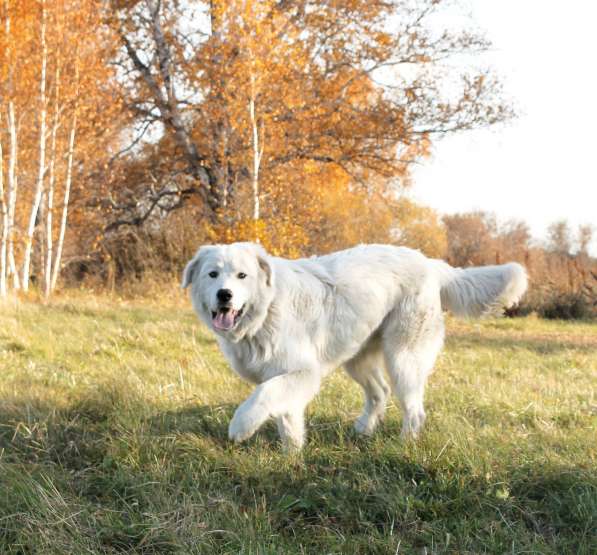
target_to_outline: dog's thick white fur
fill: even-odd
[[[290,450],[300,448],[304,441],[304,410],[318,392],[323,378],[337,367],[342,366],[364,389],[365,407],[354,426],[359,433],[372,434],[384,413],[390,389],[386,382],[384,366],[392,388],[403,409],[403,436],[416,436],[425,420],[423,402],[425,383],[444,340],[443,308],[461,316],[477,316],[500,307],[508,307],[518,302],[528,286],[524,268],[516,263],[456,270],[441,260],[432,260],[411,249],[386,245],[364,245],[317,258],[290,260],[269,256],[261,246],[249,243],[203,246],[183,270],[182,287],[192,286],[191,296],[194,308],[201,319],[216,334],[220,347],[233,368],[241,377],[258,385],[251,396],[238,407],[229,426],[229,437],[237,442],[248,439],[270,418],[276,419],[283,445]]]

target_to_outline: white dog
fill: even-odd
[[[258,385],[250,397],[239,406],[229,426],[229,437],[236,441],[248,440],[270,417],[276,420],[285,449],[299,449],[304,443],[304,410],[319,390],[323,378],[340,365],[363,387],[365,398],[364,411],[354,425],[359,433],[372,434],[383,415],[390,390],[384,377],[383,366],[403,410],[403,436],[416,436],[425,419],[423,403],[425,383],[443,343],[444,333],[442,308],[461,316],[477,316],[499,307],[508,307],[517,302],[526,290],[527,280],[524,268],[516,263],[456,270],[441,260],[432,260],[412,249],[385,245],[364,245],[318,258],[290,260],[269,256],[261,246],[249,243],[201,247],[183,271],[182,287],[192,286],[193,307],[203,322],[216,334],[220,347],[233,368],[241,377]]]

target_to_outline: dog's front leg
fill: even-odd
[[[277,376],[265,382],[257,387],[249,398],[238,407],[229,426],[229,439],[239,442],[250,438],[270,417],[277,418],[278,427],[284,446],[288,450],[300,449],[304,441],[304,411],[306,406],[319,391],[321,376],[315,371],[299,371]]]

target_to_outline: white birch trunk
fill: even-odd
[[[8,117],[10,140],[10,146],[8,176],[8,188],[7,192],[8,200],[8,242],[7,240],[8,271],[7,275],[11,275],[13,280],[13,290],[20,290],[20,282],[18,272],[15,261],[14,251],[15,233],[16,229],[15,222],[16,206],[18,183],[16,172],[18,152],[17,133],[14,104],[11,99],[8,106]]]
[[[8,222],[7,199],[5,198],[4,181],[3,152],[1,140],[0,142],[0,207],[2,223],[2,232],[0,242],[0,297],[3,298],[7,296],[7,251],[8,229]]]
[[[11,22],[9,14],[8,1],[4,0],[5,26],[5,35],[7,40],[6,59],[8,66],[8,84],[9,97],[7,113],[8,113],[8,128],[10,140],[8,171],[7,172],[7,188],[6,195],[8,204],[7,209],[7,218],[5,230],[6,234],[7,263],[6,272],[6,280],[12,277],[14,290],[20,289],[20,282],[14,256],[15,224],[16,205],[18,181],[17,182],[16,171],[18,153],[17,146],[17,129],[15,113],[14,102],[10,96],[14,94],[13,87],[13,64],[11,56],[11,44],[12,40],[11,33]]]
[[[251,73],[251,94],[249,102],[249,111],[252,130],[253,167],[252,172],[253,213],[253,220],[256,221],[260,219],[259,171],[261,159],[262,151],[259,144],[259,133],[255,110],[255,90],[254,75]]]
[[[56,141],[57,132],[59,125],[59,100],[60,70],[58,66],[55,75],[55,105],[51,136],[50,156],[47,195],[46,220],[46,250],[44,276],[44,294],[45,298],[49,297],[51,292],[53,252],[53,221],[54,199],[55,177]]]
[[[13,290],[16,291],[20,290],[20,280],[16,263],[14,255],[14,251],[9,249],[8,254],[8,264],[9,276],[11,276],[13,280]]]
[[[61,260],[68,216],[68,209],[72,180],[72,170],[74,154],[77,122],[77,111],[75,107],[70,131],[68,156],[62,214],[58,239],[57,238],[56,252],[55,256],[50,290],[53,291],[56,286],[61,267]]]
[[[22,272],[22,288],[27,293],[29,286],[31,254],[36,223],[41,202],[43,191],[45,171],[46,137],[46,122],[47,112],[46,89],[47,52],[46,33],[46,10],[45,1],[42,0],[41,9],[41,34],[42,58],[40,81],[40,117],[38,177],[25,240],[25,245]]]
[[[0,243],[0,296],[5,298],[7,294],[8,256],[7,258],[9,222],[8,217],[9,191],[5,198],[4,175],[4,157],[1,140],[0,138],[0,195],[2,226],[2,233]],[[6,39],[10,43],[10,21],[7,1],[4,0],[5,33]],[[5,52],[5,62],[10,68],[10,51]],[[2,117],[0,113],[0,122]]]

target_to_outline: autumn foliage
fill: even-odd
[[[588,250],[595,230],[589,225],[582,225],[575,233],[564,220],[553,223],[549,228],[547,241],[542,243],[533,240],[528,227],[523,221],[498,222],[493,214],[481,212],[448,215],[443,219],[447,235],[447,259],[452,265],[461,266],[496,264],[514,260],[524,264],[529,274],[530,288],[521,305],[512,314],[525,314],[533,311],[544,317],[553,318],[597,318],[597,259],[591,257]]]
[[[151,271],[176,272],[199,243],[241,240],[260,241],[272,254],[299,256],[332,251],[363,242],[393,243],[418,248],[433,257],[449,256],[463,265],[478,262],[473,251],[516,259],[529,250],[524,228],[514,226],[496,251],[496,232],[484,233],[488,221],[441,219],[431,209],[417,205],[405,194],[411,182],[413,165],[429,154],[436,138],[507,120],[513,114],[494,75],[462,62],[491,46],[470,24],[443,30],[439,24],[449,0],[329,0],[186,0],[0,0],[0,199],[1,205],[0,293],[28,289],[30,281],[49,296],[61,272],[70,281],[92,275],[110,284]],[[461,62],[448,65],[455,55]]]
[[[5,295],[8,288],[28,290],[30,280],[36,280],[48,296],[55,287],[61,267],[66,234],[76,221],[85,219],[84,213],[72,214],[71,203],[85,197],[91,174],[101,166],[118,131],[113,125],[120,112],[112,83],[114,72],[108,64],[114,52],[109,29],[101,25],[100,2],[85,0],[3,0],[0,6],[0,196],[2,211],[2,236],[0,254],[0,293]]]
[[[296,255],[323,252],[365,241],[408,242],[439,256],[444,242],[436,217],[402,198],[402,191],[409,185],[411,165],[429,153],[433,137],[498,122],[508,118],[511,112],[500,97],[498,85],[490,75],[465,67],[460,74],[447,75],[440,63],[449,56],[486,49],[487,41],[468,30],[437,33],[430,21],[444,6],[433,0],[413,3],[378,1],[327,2],[256,0],[168,3],[147,0],[115,3],[110,23],[123,44],[118,61],[129,77],[123,88],[123,102],[136,117],[137,129],[146,134],[159,129],[157,141],[140,141],[138,148],[119,159],[110,197],[107,233],[129,233],[143,223],[150,234],[164,228],[174,212],[184,211],[186,222],[195,229],[195,242],[242,238],[258,240],[278,254]],[[426,213],[430,233],[424,234]]]

